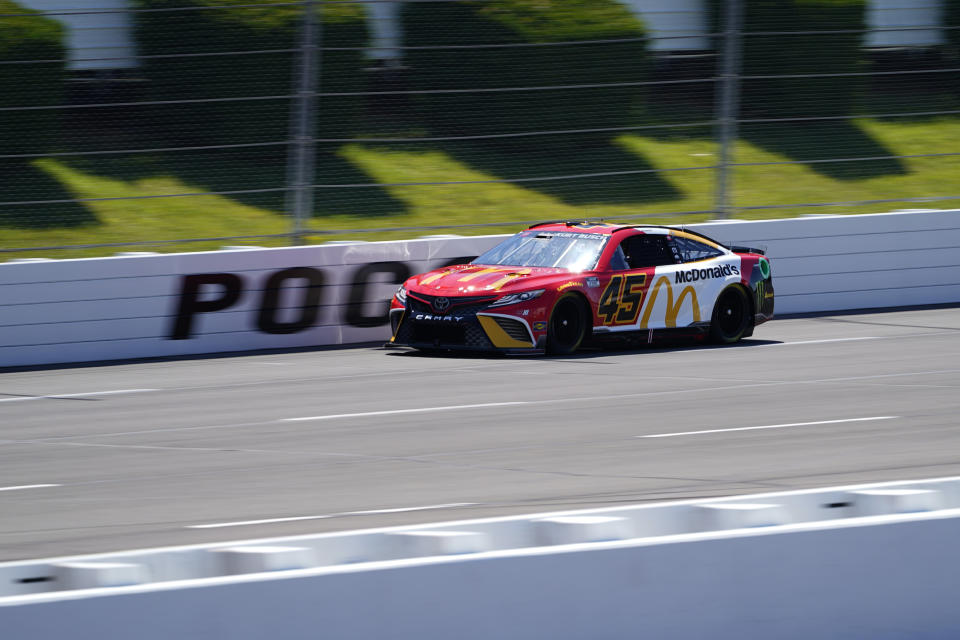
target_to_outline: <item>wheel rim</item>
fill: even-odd
[[[740,295],[731,291],[722,297],[720,302],[718,322],[720,331],[724,337],[736,337],[743,329],[746,315],[745,306]]]
[[[564,301],[555,310],[551,322],[552,333],[558,347],[568,348],[577,344],[581,338],[583,330],[583,321],[578,307],[575,303]]]

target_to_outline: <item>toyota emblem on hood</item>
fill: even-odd
[[[449,298],[445,297],[437,297],[433,302],[433,309],[437,312],[443,312],[447,310],[450,306],[450,302]]]

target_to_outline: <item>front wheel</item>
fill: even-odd
[[[568,294],[561,297],[556,303],[551,314],[548,329],[546,349],[550,355],[568,355],[574,353],[586,337],[588,328],[588,315],[586,307],[580,298],[574,294]]]
[[[739,286],[731,286],[722,292],[717,301],[714,309],[710,326],[710,338],[712,342],[720,344],[728,344],[737,342],[743,337],[750,325],[749,311],[750,307],[746,292]]]

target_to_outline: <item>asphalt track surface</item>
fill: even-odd
[[[905,311],[784,319],[758,327],[755,337],[733,347],[688,346],[588,352],[571,358],[440,357],[369,347],[0,372],[0,560],[12,560],[570,509],[960,474],[960,307]]]

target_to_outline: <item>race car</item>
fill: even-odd
[[[390,318],[393,335],[387,346],[405,346],[425,350],[461,350],[570,355],[586,342],[612,338],[649,343],[681,333],[698,340],[726,344],[751,335],[755,326],[773,318],[774,296],[770,263],[760,248],[728,247],[697,232],[677,227],[586,222],[551,222],[537,224],[501,242],[468,264],[453,265],[411,277],[399,288],[391,302]]]

